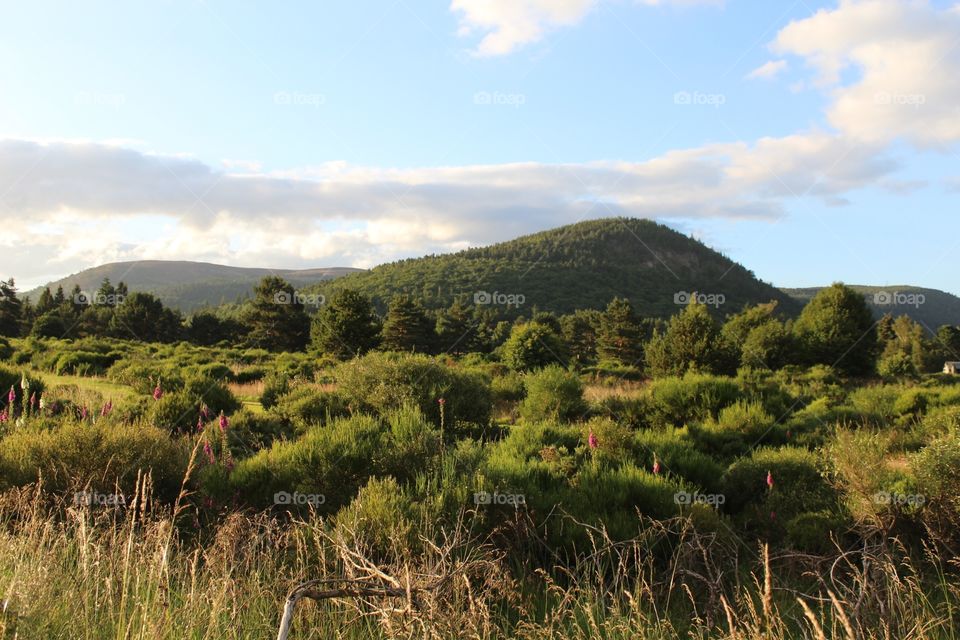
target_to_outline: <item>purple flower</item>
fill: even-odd
[[[216,462],[212,447],[209,441],[205,441],[204,445],[203,450],[210,464],[214,464]]]
[[[36,392],[33,392],[29,398],[29,402],[31,409],[35,409],[36,407],[37,401]]]
[[[161,387],[161,384],[158,382],[153,392],[153,396],[154,400],[160,400],[163,395],[163,391]]]
[[[653,465],[652,470],[654,474],[659,474],[661,467],[658,459],[655,457]]]
[[[769,489],[772,489],[774,486],[774,480],[772,474],[772,472],[768,470],[768,473],[766,479],[766,483]]]
[[[81,414],[81,420],[86,420],[86,419],[88,415],[88,410],[86,406],[87,405],[85,405],[81,407],[81,411],[80,416]]]
[[[11,385],[10,390],[8,394],[8,404],[12,406],[15,402],[16,398],[16,395],[15,390],[13,385]]]
[[[224,414],[222,410],[219,417],[219,426],[222,433],[226,433],[228,426],[228,419]]]
[[[4,411],[0,411],[0,423],[6,422],[8,418],[8,415],[6,409],[2,410]]]
[[[202,432],[204,429],[204,425],[203,416],[201,415],[202,416],[198,416],[197,429],[198,433]]]
[[[591,430],[588,437],[588,444],[591,449],[597,449],[599,445],[598,446],[598,441],[594,433]]]
[[[112,410],[112,400],[108,400],[103,406],[101,410],[101,416],[107,416]]]

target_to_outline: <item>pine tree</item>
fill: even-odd
[[[310,321],[293,287],[283,279],[276,276],[267,276],[255,287],[253,300],[244,320],[250,327],[248,338],[254,346],[275,351],[304,351],[309,339]]]
[[[0,336],[15,337],[19,336],[21,332],[22,303],[18,298],[14,278],[4,281],[0,281]]]
[[[458,297],[449,308],[440,312],[437,318],[436,330],[438,346],[441,352],[460,355],[477,350],[476,340],[477,332],[467,307]]]
[[[391,301],[383,327],[383,348],[387,350],[400,351],[407,351],[430,352],[435,341],[433,327],[419,302],[415,301],[408,296],[402,295],[396,297]]]
[[[600,329],[597,339],[597,351],[601,360],[627,366],[641,366],[643,357],[642,331],[629,300],[622,298],[614,298],[607,307],[601,318]]]
[[[311,340],[313,348],[323,353],[344,359],[363,354],[376,347],[379,341],[380,323],[369,298],[353,290],[346,289],[338,291],[313,319],[311,326]]]

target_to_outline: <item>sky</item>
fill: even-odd
[[[919,0],[762,1],[750,0],[502,0],[306,2],[179,1],[3,3],[0,38],[0,274],[26,289],[104,262],[143,259],[181,259],[273,268],[368,267],[392,260],[483,245],[578,221],[616,215],[653,218],[705,242],[778,286],[815,286],[837,281],[859,284],[928,286],[960,294],[960,155],[960,3]]]

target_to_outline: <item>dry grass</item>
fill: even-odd
[[[160,509],[136,497],[125,511],[54,505],[34,490],[7,492],[0,500],[0,630],[7,638],[275,638],[286,598],[297,585],[312,580],[336,580],[331,597],[302,597],[291,610],[289,638],[445,638],[550,640],[724,638],[743,640],[784,640],[797,637],[855,640],[878,638],[918,639],[954,637],[954,608],[960,600],[955,579],[925,585],[908,557],[880,547],[825,560],[776,556],[763,546],[756,555],[717,537],[698,534],[687,519],[649,524],[634,541],[613,542],[601,530],[589,529],[595,542],[576,565],[544,571],[511,566],[501,551],[469,535],[469,522],[434,532],[418,552],[398,548],[377,557],[361,539],[316,519],[283,523],[266,515],[229,514],[196,535],[190,508]],[[672,548],[668,559],[655,560],[651,549]],[[945,577],[932,555],[927,570]],[[801,593],[790,586],[801,582],[808,585]]]
[[[599,402],[612,397],[631,398],[635,398],[641,395],[646,383],[637,381],[628,381],[624,380],[611,385],[590,384],[585,387],[584,396],[587,401],[593,403]]]

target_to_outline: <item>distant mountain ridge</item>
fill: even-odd
[[[960,325],[960,297],[940,290],[907,285],[872,286],[866,285],[847,285],[864,295],[874,314],[877,319],[888,313],[894,316],[906,315],[926,328],[929,332],[935,332],[942,325]],[[819,292],[823,287],[783,288],[782,290],[803,304]]]
[[[704,297],[719,315],[737,312],[745,305],[777,300],[783,313],[791,316],[801,310],[797,301],[773,286],[756,278],[752,272],[711,248],[664,225],[648,220],[624,218],[607,218],[568,225],[489,246],[395,262],[313,286],[310,291],[328,295],[341,288],[354,288],[371,297],[382,312],[393,295],[400,293],[414,294],[432,308],[448,306],[456,296],[465,297],[468,303],[490,304],[506,315],[528,315],[535,309],[565,313],[580,309],[602,309],[615,297],[627,297],[641,316],[665,318],[674,315],[694,292]],[[509,301],[523,299],[519,307],[506,308]]]
[[[87,269],[48,284],[52,292],[60,285],[68,295],[76,284],[85,292],[95,292],[105,277],[115,285],[121,281],[126,283],[130,291],[144,291],[156,295],[167,305],[188,313],[200,308],[229,303],[252,294],[253,288],[264,276],[279,275],[299,288],[362,270],[345,267],[317,268],[303,270],[236,267],[203,262],[182,261],[144,260],[110,263]],[[39,287],[25,294],[35,301],[45,287]]]

